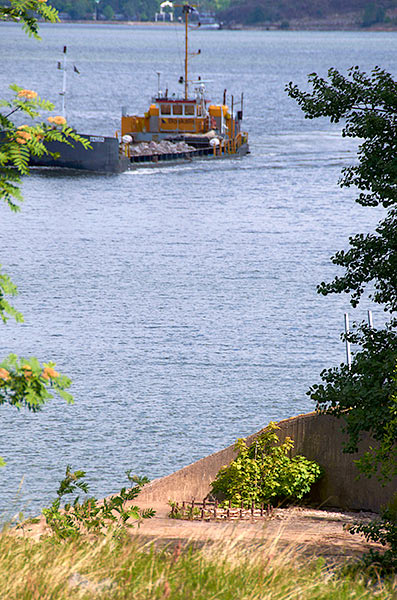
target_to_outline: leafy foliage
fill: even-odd
[[[351,453],[356,453],[363,432],[370,432],[379,444],[378,448],[371,448],[357,462],[360,470],[369,476],[377,472],[378,468],[382,479],[390,479],[397,474],[397,450],[394,444],[397,437],[397,385],[396,374],[397,352],[397,333],[395,329],[397,322],[395,318],[385,329],[372,329],[364,323],[358,326],[354,323],[352,332],[342,337],[354,344],[358,344],[361,349],[353,354],[351,370],[345,365],[325,370],[320,374],[324,383],[313,385],[308,392],[318,411],[343,418],[345,431],[350,435],[344,451]]]
[[[294,444],[293,440],[288,437],[281,444],[276,433],[280,428],[272,421],[249,448],[244,439],[239,439],[236,443],[235,448],[238,452],[236,459],[229,465],[221,468],[212,484],[212,495],[231,501],[233,505],[243,505],[248,507],[252,504],[273,503],[283,500],[300,499],[309,492],[312,485],[321,475],[321,468],[316,463],[298,455],[290,459],[288,455]]]
[[[0,6],[0,21],[4,20],[8,20],[16,22],[22,22],[23,29],[30,35],[34,36],[36,39],[40,39],[38,32],[37,16],[46,21],[51,22],[55,22],[59,21],[58,14],[55,8],[46,4],[46,0],[9,0],[9,3]]]
[[[26,358],[19,358],[14,354],[10,354],[7,358],[0,363],[0,405],[7,403],[19,409],[24,406],[33,412],[37,412],[49,399],[53,398],[53,393],[56,392],[61,397],[69,403],[73,403],[73,399],[71,395],[65,391],[71,384],[70,379],[55,371],[55,363],[51,362],[42,366],[36,358],[24,359]]]
[[[385,20],[385,11],[383,7],[378,5],[375,2],[371,2],[365,6],[365,7],[362,19],[362,24],[361,22],[362,27],[369,27],[374,24],[384,22]]]
[[[147,484],[151,482],[150,481],[146,476],[141,476],[133,475],[131,469],[130,469],[126,471],[126,473],[128,480],[132,486],[133,487],[137,486],[141,488],[142,487]]]
[[[349,529],[351,534],[359,533],[363,534],[367,541],[377,542],[386,547],[385,551],[381,552],[371,549],[362,556],[362,566],[370,568],[370,572],[376,577],[397,573],[397,492],[388,505],[381,510],[379,518],[367,524],[356,522]],[[393,380],[394,385],[389,397],[389,416],[385,415],[384,427],[381,433],[379,446],[375,448],[370,448],[358,462],[360,470],[369,476],[376,472],[378,464],[381,468],[381,475],[386,480],[390,480],[397,475],[397,366],[395,367]]]
[[[64,117],[58,116],[49,116],[46,122],[42,121],[42,112],[54,110],[53,104],[39,97],[35,91],[22,88],[14,84],[10,86],[13,96],[8,100],[0,100],[0,200],[4,201],[12,211],[18,212],[22,198],[20,190],[21,176],[29,174],[29,161],[31,155],[38,156],[48,153],[45,142],[57,140],[69,144],[76,142],[88,147],[87,141],[79,136],[68,126]],[[71,384],[70,380],[54,370],[55,363],[49,362],[41,366],[36,358],[24,359],[11,354],[0,365],[0,405],[7,403],[18,408],[24,407],[36,412],[56,393],[67,402],[72,402],[72,397],[66,390]],[[0,20],[9,20],[21,22],[26,32],[39,40],[37,17],[52,22],[58,21],[57,10],[45,4],[46,0],[9,0],[6,6],[0,5]],[[23,322],[23,316],[9,302],[6,296],[16,296],[17,288],[8,275],[0,271],[0,317],[4,324],[11,316],[18,322]],[[30,123],[17,127],[11,118],[16,112],[23,113]],[[4,461],[0,456],[0,466],[5,465]]]
[[[96,9],[96,4],[95,0],[53,0],[52,3],[57,10],[68,13],[72,19],[92,19],[94,13]]]
[[[386,217],[371,234],[360,234],[350,238],[350,250],[337,252],[331,259],[333,263],[345,269],[344,275],[338,276],[330,283],[321,283],[317,290],[323,294],[349,292],[351,305],[356,306],[369,285],[369,297],[393,314],[397,309],[397,90],[397,84],[389,73],[377,67],[368,76],[357,67],[351,67],[346,78],[335,69],[328,69],[328,81],[314,73],[309,76],[312,92],[304,92],[291,82],[287,87],[288,94],[298,102],[307,118],[328,117],[333,123],[345,119],[341,135],[361,139],[358,151],[358,163],[343,170],[340,185],[345,187],[356,186],[360,191],[356,201],[365,207],[382,206],[387,212]],[[345,451],[355,452],[362,432],[370,431],[379,445],[378,449],[372,448],[357,464],[365,474],[370,475],[378,471],[381,478],[390,478],[396,473],[394,443],[397,438],[396,426],[391,416],[395,384],[394,371],[397,360],[396,320],[392,318],[385,329],[372,331],[366,326],[354,325],[355,331],[346,338],[362,347],[354,355],[351,372],[346,366],[323,371],[321,377],[325,383],[313,386],[308,392],[320,411],[343,417],[350,440]]]
[[[349,13],[349,21],[353,14],[357,24],[367,27],[383,20],[389,20],[385,10],[394,8],[393,0],[382,0],[381,5],[376,1],[374,9],[368,4],[368,0],[349,0],[345,3],[338,0],[307,0],[299,2],[292,0],[284,0],[280,2],[275,2],[271,0],[227,0],[223,1],[215,0],[211,8],[215,5],[218,10],[222,10],[219,16],[222,21],[241,23],[255,22],[253,18],[257,17],[257,22],[270,21],[281,27],[283,22],[299,19],[314,19],[318,26],[319,19],[324,19],[324,25],[329,24],[329,19],[333,20],[336,12],[340,15]]]
[[[337,252],[331,259],[333,263],[346,269],[344,275],[328,283],[322,282],[317,290],[323,294],[346,292],[351,294],[350,301],[353,306],[357,306],[364,292],[370,285],[369,296],[374,302],[384,306],[384,310],[393,313],[397,310],[397,85],[389,73],[377,67],[368,75],[353,67],[346,78],[335,69],[328,70],[329,82],[315,74],[309,76],[312,93],[303,92],[291,83],[287,87],[288,94],[297,101],[308,118],[329,117],[332,123],[344,119],[343,136],[360,139],[357,164],[343,169],[340,185],[345,187],[356,186],[360,191],[356,201],[364,207],[381,206],[388,212],[373,233],[350,237],[350,250]],[[397,320],[393,317],[383,330],[374,330],[363,324],[354,324],[353,332],[343,337],[361,347],[354,354],[350,371],[346,365],[322,371],[321,376],[324,383],[312,386],[308,393],[315,402],[319,411],[343,418],[349,439],[344,451],[356,453],[363,432],[370,432],[377,443],[366,451],[356,462],[360,471],[369,477],[375,474],[383,482],[397,477]],[[369,524],[356,523],[349,529],[353,533],[363,533],[367,539],[389,547],[384,554],[372,551],[364,556],[364,563],[386,571],[397,570],[397,495],[393,502],[381,512],[381,518]]]
[[[336,253],[332,258],[333,263],[346,269],[345,275],[341,277],[336,276],[333,282],[328,283],[322,282],[318,287],[319,292],[324,295],[331,293],[348,292],[352,293],[351,304],[356,308],[367,284],[374,283],[374,290],[370,292],[369,296],[375,303],[384,305],[384,310],[395,312],[397,308],[397,283],[396,279],[397,267],[397,208],[389,209],[389,215],[377,226],[374,234],[360,234],[350,238],[350,249],[346,252],[342,250]]]
[[[13,317],[17,322],[23,322],[23,315],[14,308],[10,304],[5,298],[8,294],[8,296],[17,296],[17,287],[13,283],[7,274],[1,272],[1,264],[0,267],[0,317],[5,324],[9,317]]]
[[[172,519],[193,520],[201,514],[201,510],[197,506],[193,506],[189,504],[180,506],[179,503],[171,500],[169,500],[167,504],[171,507],[171,511],[168,516]]]
[[[53,4],[58,10],[69,14],[72,19],[92,19],[94,14],[109,20],[121,15],[123,19],[144,20],[154,20],[155,13],[159,11],[160,5],[160,0],[98,0],[98,3],[94,0],[53,0]]]
[[[73,141],[81,144],[85,147],[89,147],[89,143],[67,126],[66,120],[62,116],[49,117],[45,123],[41,119],[42,111],[54,111],[54,105],[38,96],[37,92],[12,84],[10,88],[14,94],[10,100],[0,99],[0,199],[6,202],[13,212],[21,209],[18,203],[22,201],[19,185],[21,176],[29,173],[29,160],[31,155],[40,156],[49,153],[44,143],[48,141],[60,141],[71,145]],[[38,30],[37,15],[47,21],[54,22],[58,21],[57,12],[53,7],[47,5],[44,0],[9,0],[9,5],[0,7],[0,20],[12,20],[21,22],[28,33],[39,39]],[[23,113],[29,119],[29,124],[17,127],[10,117],[16,112]]]
[[[344,168],[340,182],[341,187],[356,186],[360,191],[356,201],[364,206],[375,206],[380,205],[389,210],[385,219],[381,221],[373,234],[359,234],[350,238],[350,250],[337,252],[331,259],[333,263],[345,268],[345,274],[330,283],[321,282],[318,291],[323,294],[346,292],[351,294],[351,305],[357,306],[365,288],[372,282],[374,289],[370,295],[374,302],[384,305],[385,311],[397,311],[397,208],[397,83],[389,73],[377,67],[368,76],[356,66],[351,68],[346,78],[335,69],[329,69],[328,74],[329,81],[320,77],[315,73],[309,76],[312,92],[304,92],[291,82],[287,87],[288,94],[297,101],[304,112],[306,118],[329,117],[332,123],[344,119],[342,136],[361,139],[358,151],[358,164]]]
[[[136,485],[129,490],[122,488],[118,495],[99,501],[94,497],[88,497],[89,488],[87,482],[83,480],[86,472],[80,470],[72,472],[71,467],[67,465],[65,477],[60,483],[56,498],[49,508],[43,509],[43,514],[56,539],[61,540],[75,538],[88,533],[99,535],[111,532],[114,535],[118,535],[122,530],[134,526],[128,522],[131,518],[141,523],[141,520],[153,517],[156,512],[152,509],[141,510],[136,506],[126,507],[126,503],[136,498],[141,490],[141,485]],[[78,494],[72,502],[68,502],[61,509],[61,502],[64,496],[81,491],[87,496],[82,502]]]
[[[387,548],[383,553],[372,549],[363,556],[361,566],[368,567],[375,573],[376,577],[397,572],[397,494],[395,494],[393,501],[389,503],[388,507],[382,510],[379,518],[374,520],[367,524],[359,523],[355,523],[348,528],[351,534],[359,533],[363,534],[367,541],[376,542]]]
[[[44,142],[50,141],[60,141],[72,146],[72,142],[81,143],[85,148],[89,147],[89,142],[74,132],[67,124],[66,119],[60,116],[51,117],[45,122],[35,120],[41,117],[41,111],[51,111],[55,108],[53,104],[40,98],[35,91],[25,89],[16,85],[11,85],[10,89],[15,93],[11,100],[0,100],[0,108],[7,108],[7,115],[0,114],[0,198],[15,212],[20,210],[19,203],[22,199],[18,185],[21,181],[21,175],[29,174],[29,164],[30,156],[41,156],[50,154]],[[23,125],[18,127],[11,121],[10,116],[18,111],[24,113],[31,121],[30,125]]]

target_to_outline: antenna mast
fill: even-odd
[[[188,16],[191,9],[191,8],[188,4],[184,4],[186,5],[183,5],[183,11],[185,19],[185,100],[189,99],[188,98]]]
[[[62,92],[60,92],[60,94],[62,98],[62,115],[65,119],[65,106],[66,84],[66,68],[67,54],[66,56],[67,50],[67,46],[64,46],[63,49],[63,79]]]
[[[174,6],[182,7],[182,11],[184,16],[185,24],[185,71],[184,75],[185,93],[185,100],[189,99],[188,98],[188,59],[189,55],[188,38],[188,33],[189,13],[193,12],[197,12],[194,7],[195,6],[186,3],[182,5],[180,4],[174,4]],[[201,53],[201,50],[197,51],[191,55],[196,55]],[[179,82],[182,83],[182,77]]]
[[[64,118],[66,117],[65,110],[66,83],[67,60],[67,46],[63,46],[63,63],[60,61],[58,61],[57,66],[58,70],[63,71],[63,76],[62,91],[58,93],[62,99],[62,115]],[[74,64],[73,66],[73,71],[78,74],[80,74],[80,72]]]

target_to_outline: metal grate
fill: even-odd
[[[208,521],[225,521],[246,520],[255,521],[268,519],[273,516],[274,510],[273,506],[262,504],[258,507],[253,502],[249,508],[242,503],[240,507],[232,506],[230,501],[226,507],[224,502],[220,503],[218,501],[212,502],[205,499],[200,502],[196,502],[193,498],[191,502],[170,502],[171,509],[169,517],[176,519]]]

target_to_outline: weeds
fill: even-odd
[[[49,538],[36,543],[28,539],[2,534],[0,538],[0,597],[9,600],[69,600],[103,598],[107,600],[207,600],[214,598],[221,600],[355,600],[390,600],[397,597],[397,585],[391,580],[380,581],[376,585],[362,572],[355,575],[345,574],[327,564],[324,559],[305,557],[296,546],[280,547],[271,542],[248,549],[236,537],[223,539],[218,543],[196,550],[180,544],[157,551],[155,546],[126,536],[122,540],[105,535],[95,543],[83,537],[67,540],[60,544],[53,544]]]
[[[387,548],[382,552],[371,549],[368,553],[364,554],[360,562],[352,567],[353,570],[364,568],[370,572],[375,577],[397,574],[397,494],[395,494],[393,499],[388,506],[382,509],[379,518],[367,523],[355,523],[347,528],[352,534],[359,533],[363,534],[367,541],[376,542]]]
[[[149,480],[130,475],[130,471],[126,473],[130,481],[137,484],[129,490],[122,488],[118,495],[99,501],[94,497],[88,496],[88,484],[84,481],[85,471],[72,472],[70,466],[67,466],[65,477],[60,483],[57,493],[57,497],[50,506],[42,511],[48,525],[57,539],[75,538],[84,533],[103,534],[111,531],[113,535],[118,535],[126,528],[133,527],[134,523],[128,523],[129,519],[133,519],[138,523],[143,519],[152,517],[156,512],[152,509],[141,510],[136,506],[126,507],[126,503],[136,498],[140,491],[142,485]],[[64,496],[78,491],[83,492],[87,497],[81,502],[78,494],[72,502],[68,502],[61,509],[61,502]]]

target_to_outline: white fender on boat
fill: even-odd
[[[216,146],[216,147],[220,145],[220,142],[218,138],[212,138],[209,142],[210,146],[212,147]]]

